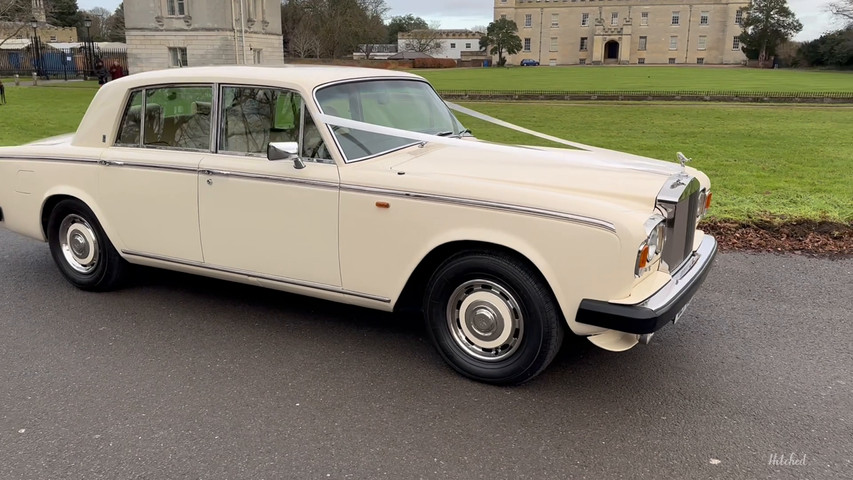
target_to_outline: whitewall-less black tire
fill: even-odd
[[[475,380],[497,384],[520,384],[538,375],[553,359],[561,346],[563,335],[562,319],[551,291],[535,270],[513,256],[485,251],[471,251],[455,254],[439,266],[428,283],[425,300],[425,316],[430,336],[443,358],[457,371]]]
[[[127,267],[127,263],[118,253],[107,237],[91,209],[79,200],[67,199],[58,203],[50,214],[47,227],[48,242],[52,256],[60,271],[67,280],[80,289],[94,291],[104,291],[113,289],[118,286]]]

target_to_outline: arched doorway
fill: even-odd
[[[619,57],[619,43],[615,40],[611,40],[606,42],[604,46],[605,52],[605,63],[618,63]]]

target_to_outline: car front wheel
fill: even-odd
[[[51,254],[60,271],[70,283],[83,290],[102,291],[113,289],[119,284],[127,265],[125,260],[119,255],[107,237],[93,212],[83,203],[74,199],[60,201],[51,212],[47,225],[48,240]]]
[[[475,380],[497,384],[520,384],[536,376],[552,361],[562,343],[563,329],[561,318],[550,290],[537,272],[525,263],[511,256],[493,252],[464,252],[449,258],[436,271],[428,284],[425,302],[425,316],[430,336],[442,356],[455,370]]]

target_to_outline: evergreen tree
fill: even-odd
[[[740,42],[744,44],[742,49],[749,59],[757,59],[761,62],[776,54],[776,48],[783,42],[802,30],[802,26],[788,6],[786,0],[751,0],[748,6],[742,9],[744,16],[742,26],[744,31],[739,36]]]
[[[504,18],[492,22],[488,25],[486,33],[479,41],[481,49],[489,49],[489,53],[493,55],[498,55],[499,60],[498,65],[503,66],[506,60],[503,54],[505,52],[510,55],[517,53],[522,49],[522,44],[521,39],[517,34],[518,28],[516,23],[512,20]]]

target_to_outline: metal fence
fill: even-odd
[[[438,92],[442,97],[451,99],[490,100],[671,100],[694,101],[729,101],[770,102],[826,102],[853,103],[853,92],[781,92],[706,90],[629,90],[623,91],[597,90],[564,91],[554,90],[439,90]]]
[[[127,74],[127,55],[126,50],[113,50],[96,48],[93,55],[89,55],[85,47],[57,49],[45,45],[38,49],[29,47],[18,50],[0,50],[0,76],[30,76],[34,73],[43,78],[69,78],[94,76],[94,63],[99,58],[107,69],[117,61]]]

